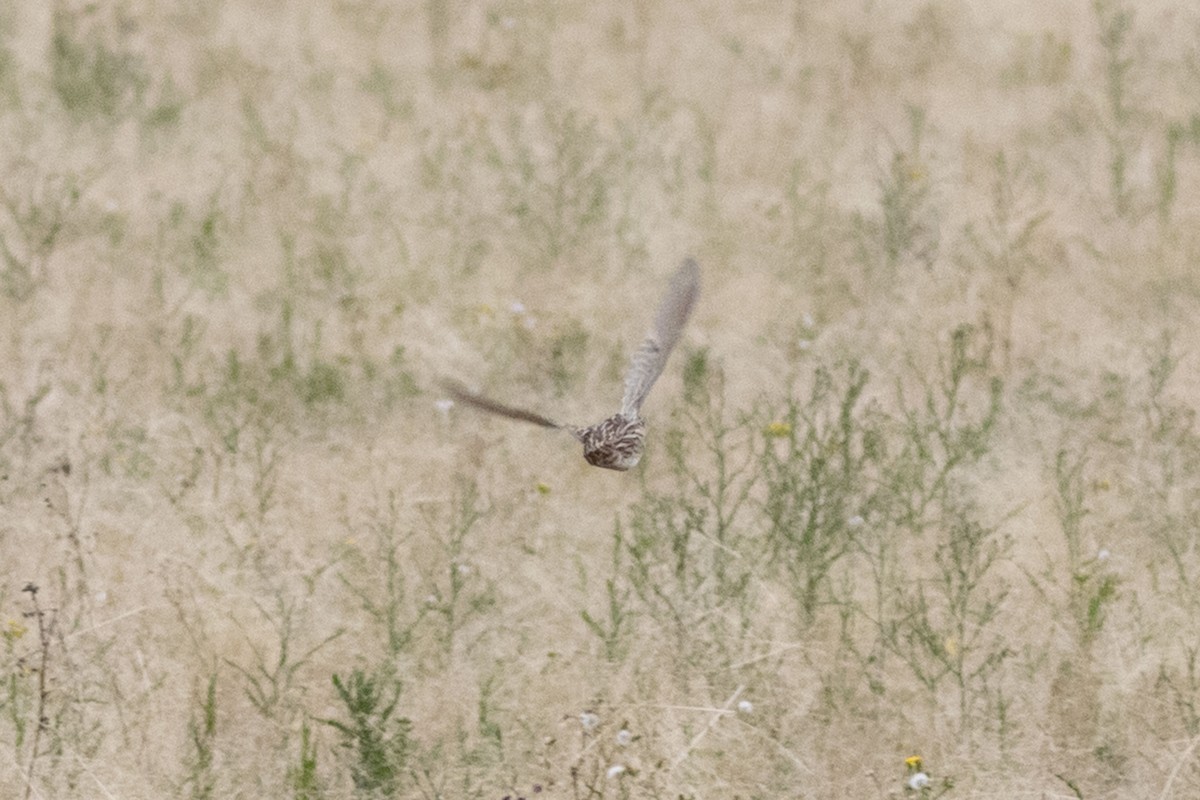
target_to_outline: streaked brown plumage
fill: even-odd
[[[593,426],[581,427],[561,423],[530,411],[508,406],[476,393],[455,382],[446,382],[445,387],[455,400],[487,412],[545,427],[566,430],[583,444],[585,459],[594,466],[623,471],[636,466],[644,450],[645,424],[640,415],[641,408],[677,342],[699,296],[700,272],[696,261],[687,257],[676,271],[658,309],[651,331],[635,352],[625,378],[625,391],[619,412]]]

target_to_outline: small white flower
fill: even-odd
[[[106,603],[108,596],[106,591],[99,591],[95,593],[95,600],[97,604],[102,605]]]
[[[519,301],[513,301],[510,305],[510,311],[514,314],[520,315],[526,313],[526,308],[524,304]]]
[[[748,714],[753,712],[754,707],[751,701],[747,700],[741,700],[737,706],[738,713]]]
[[[812,345],[812,341],[807,339],[799,339],[797,347],[802,351],[806,351],[810,349]]]
[[[436,606],[438,602],[438,598],[433,593],[427,595],[425,599],[425,604],[431,607]]]
[[[622,729],[615,735],[616,742],[618,745],[624,747],[629,745],[633,739],[632,733],[626,729]]]
[[[852,528],[858,528],[864,525],[865,521],[861,515],[854,515],[847,520],[848,526]]]
[[[908,787],[915,791],[919,791],[930,786],[930,778],[925,772],[917,772],[910,777],[908,781]]]
[[[580,714],[579,719],[582,727],[585,732],[590,732],[596,729],[600,722],[599,718],[594,712],[584,712]]]
[[[447,414],[454,405],[454,401],[452,399],[445,398],[436,400],[434,404],[436,409],[443,414]]]
[[[1102,561],[1106,561],[1112,556],[1109,550],[1105,548],[1101,548],[1097,554],[1097,560]]]
[[[804,312],[802,318],[802,322],[805,327],[811,329],[815,327],[815,321],[812,315],[808,312]]]
[[[608,768],[606,774],[607,778],[611,779],[616,778],[626,772],[626,766],[619,764],[614,764]]]
[[[468,564],[464,563],[460,563],[456,565],[457,574],[464,575],[469,575],[472,571],[472,567]]]
[[[510,16],[505,16],[500,19],[500,23],[502,27],[508,30],[512,29],[516,26],[517,22],[515,18]]]

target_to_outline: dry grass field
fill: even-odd
[[[794,2],[245,0],[0,3],[0,798],[663,798],[1200,798],[1200,8],[1166,0],[798,0]],[[648,404],[649,452],[631,473],[590,468],[571,437],[453,406],[439,383],[446,377],[569,422],[592,423],[617,410],[624,368],[673,269],[690,253],[704,268],[701,302]]]

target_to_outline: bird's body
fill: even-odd
[[[699,268],[695,261],[689,258],[678,268],[660,305],[650,333],[635,352],[625,378],[625,392],[619,412],[595,425],[584,427],[563,424],[533,412],[505,405],[473,392],[456,383],[447,383],[447,389],[456,400],[488,412],[546,427],[566,430],[583,444],[585,459],[594,466],[621,471],[631,469],[639,463],[644,450],[646,424],[640,415],[640,409],[678,340],[699,295],[700,279]]]
[[[638,464],[644,451],[646,424],[640,417],[627,417],[621,412],[599,423],[573,432],[583,445],[585,459],[594,466],[622,471],[630,469]]]

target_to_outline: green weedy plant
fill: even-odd
[[[255,606],[274,630],[278,643],[274,658],[270,657],[256,642],[253,636],[247,637],[255,662],[251,667],[245,667],[229,659],[224,660],[245,679],[244,693],[256,710],[266,718],[274,718],[280,706],[296,689],[297,674],[313,657],[320,650],[343,634],[345,629],[337,629],[322,640],[297,654],[293,652],[294,639],[305,627],[305,621],[297,618],[298,602],[284,596],[281,592],[276,595],[274,610],[268,610],[254,600]]]
[[[630,608],[631,588],[622,581],[626,543],[619,519],[614,522],[614,529],[610,576],[605,580],[606,600],[604,614],[594,616],[585,609],[581,611],[581,617],[586,626],[602,643],[605,659],[611,663],[622,663],[628,654],[634,632],[634,614]]]
[[[1075,54],[1070,39],[1059,35],[1049,29],[1038,34],[1029,33],[1017,34],[1010,63],[1001,72],[1002,85],[1007,87],[1060,86],[1070,75],[1070,70]]]
[[[665,440],[674,488],[663,491],[643,490],[643,497],[631,508],[627,532],[617,529],[628,557],[626,579],[643,612],[676,644],[675,652],[688,663],[701,663],[713,668],[725,661],[710,650],[734,650],[749,625],[754,605],[754,582],[762,557],[761,537],[752,523],[751,493],[757,481],[758,450],[761,445],[752,415],[735,415],[725,409],[723,379],[719,370],[709,370],[706,361],[694,357],[685,371],[685,396],[689,402],[680,413],[681,422],[666,433]]]
[[[978,264],[991,275],[995,284],[993,288],[1003,367],[1006,373],[1010,364],[1014,310],[1026,277],[1030,270],[1039,266],[1035,246],[1035,237],[1050,213],[1042,209],[1043,193],[1033,166],[1025,159],[1012,159],[1001,149],[992,160],[993,174],[991,208],[980,224],[969,223],[964,231],[967,248],[963,262],[971,268]]]
[[[150,134],[159,133],[172,133],[178,130],[187,102],[182,90],[175,82],[169,72],[156,89],[153,97],[148,97],[141,119],[143,130]]]
[[[24,747],[28,729],[28,717],[32,696],[25,678],[26,646],[28,642],[25,638],[29,632],[28,626],[21,620],[10,618],[0,630],[0,641],[3,645],[2,659],[0,663],[0,680],[4,681],[0,692],[0,713],[12,729],[12,742],[18,752]]]
[[[825,287],[828,279],[836,279],[830,268],[837,260],[840,237],[828,235],[830,230],[842,232],[847,224],[846,214],[838,211],[837,204],[830,200],[834,183],[827,177],[816,173],[809,160],[801,159],[794,162],[787,172],[778,212],[781,218],[784,257],[779,262],[790,274],[796,264],[802,264],[819,287]]]
[[[13,37],[13,32],[17,29],[16,20],[18,14],[16,8],[7,8],[0,11],[0,29],[6,32],[0,34],[0,107],[6,110],[19,108],[21,100],[18,63],[8,44],[8,40]]]
[[[1132,209],[1132,193],[1128,183],[1129,157],[1135,146],[1131,129],[1133,114],[1130,97],[1130,74],[1136,61],[1129,49],[1135,15],[1118,0],[1093,0],[1093,11],[1100,29],[1099,40],[1104,52],[1106,114],[1105,127],[1110,151],[1109,168],[1111,201],[1118,216],[1126,217]]]
[[[27,300],[47,281],[47,268],[52,255],[69,229],[69,224],[82,198],[85,183],[80,176],[72,174],[39,173],[31,164],[8,175],[0,188],[0,206],[5,214],[0,219],[0,294],[19,303]]]
[[[302,258],[298,255],[296,238],[290,233],[281,233],[282,273],[278,294],[278,322],[274,333],[260,335],[258,356],[268,367],[272,383],[296,397],[309,409],[323,403],[342,401],[346,393],[346,377],[341,363],[327,360],[321,355],[322,321],[318,319],[310,322],[302,311],[310,294],[337,292],[346,303],[354,304],[354,272],[344,265],[345,255],[318,244],[316,257]],[[307,341],[307,352],[298,352],[297,341]]]
[[[24,785],[25,793],[11,796],[26,798],[52,795],[69,787],[76,787],[86,772],[85,760],[95,755],[103,742],[103,726],[98,720],[98,688],[91,665],[79,663],[68,644],[68,630],[76,630],[73,611],[64,613],[61,607],[45,605],[39,585],[27,582],[20,591],[28,596],[27,605],[18,618],[6,620],[0,631],[0,738],[9,751],[11,786]],[[107,642],[88,655],[102,660],[107,654]]]
[[[261,384],[256,375],[253,379],[237,350],[229,350],[224,359],[208,358],[201,353],[206,332],[205,323],[189,315],[182,322],[172,360],[172,380],[167,389],[169,396],[186,398],[196,407],[190,410],[201,418],[208,428],[214,443],[213,450],[219,466],[225,456],[237,454],[241,448],[243,435],[257,424],[268,424],[258,418],[261,412],[255,407],[261,396]]]
[[[54,14],[51,54],[51,77],[53,89],[65,109],[76,118],[92,118],[114,123],[141,105],[149,80],[144,60],[132,53],[112,47],[104,41],[104,31],[98,24],[87,30],[88,24],[59,8]]]
[[[1156,173],[1159,195],[1157,204],[1160,223],[1165,224],[1169,223],[1178,193],[1178,161],[1181,148],[1190,145],[1194,152],[1200,149],[1200,114],[1192,114],[1186,122],[1173,121],[1167,127],[1162,157],[1157,166]]]
[[[434,633],[440,644],[443,658],[450,659],[457,636],[466,623],[480,616],[496,602],[493,587],[479,576],[477,567],[467,561],[467,542],[476,524],[489,510],[481,504],[477,484],[473,481],[462,481],[448,505],[448,516],[443,522],[439,521],[440,509],[428,508],[423,510],[428,525],[442,551],[442,560],[437,571],[431,570],[425,584],[429,619],[440,621]]]
[[[897,585],[893,601],[896,612],[883,626],[883,644],[906,664],[936,705],[946,701],[943,683],[951,687],[959,736],[970,736],[994,718],[1001,720],[1007,704],[1001,685],[1003,662],[1015,653],[995,626],[1011,587],[994,575],[996,567],[1007,561],[1012,545],[1010,537],[1000,535],[997,528],[980,524],[971,508],[948,509],[944,533],[931,548],[935,574],[930,579],[912,580]]]
[[[375,510],[368,526],[373,550],[369,556],[360,556],[357,552],[347,555],[338,577],[343,586],[357,598],[362,609],[382,631],[388,656],[394,658],[409,647],[416,629],[428,611],[424,605],[411,612],[407,609],[408,579],[406,561],[401,554],[401,547],[412,538],[412,533],[400,531],[400,500],[396,491],[390,490],[384,504]]]
[[[725,237],[719,232],[731,222],[722,211],[717,183],[718,135],[710,112],[703,103],[685,101],[656,87],[641,96],[639,112],[621,120],[605,120],[616,127],[608,145],[613,158],[606,178],[608,211],[616,262],[629,265],[645,263],[650,256],[648,241],[666,225],[686,220],[693,229],[706,231],[706,250],[712,250],[715,261],[736,251],[736,237]]]
[[[10,388],[0,380],[0,469],[9,470],[14,459],[27,459],[35,442],[34,434],[37,422],[37,408],[51,391],[50,383],[40,383],[19,403],[15,403]]]
[[[1165,554],[1174,573],[1176,595],[1193,614],[1200,608],[1200,559],[1196,556],[1200,541],[1200,433],[1196,426],[1196,409],[1189,403],[1171,398],[1169,390],[1182,358],[1175,350],[1172,336],[1165,332],[1153,345],[1148,355],[1150,364],[1146,377],[1146,396],[1139,405],[1138,426],[1132,437],[1139,460],[1145,466],[1140,470],[1146,491],[1139,494],[1137,516],[1146,522],[1149,534]]]
[[[852,540],[854,552],[831,585],[841,607],[841,646],[850,662],[857,660],[871,693],[881,699],[891,684],[888,660],[899,657],[936,704],[938,687],[949,677],[958,689],[957,702],[963,732],[973,724],[964,713],[987,701],[1001,703],[1004,696],[990,685],[1007,653],[990,629],[1008,589],[991,578],[994,566],[1007,558],[1008,542],[995,528],[978,522],[965,495],[964,473],[986,454],[1000,414],[1001,382],[991,376],[991,342],[968,325],[953,330],[948,347],[939,352],[937,370],[929,377],[917,364],[910,367],[917,384],[919,401],[913,402],[898,385],[897,411],[870,419],[872,435],[851,452],[871,457],[861,462],[845,458],[847,465],[865,467],[867,479],[859,492],[867,511],[857,518]],[[914,549],[931,555],[913,562]],[[931,560],[934,577],[923,577]]]
[[[428,253],[415,255],[416,264],[436,264],[458,278],[475,274],[494,247],[500,210],[494,198],[497,192],[491,175],[480,167],[488,162],[485,153],[492,148],[481,120],[460,121],[453,128],[425,133],[420,146],[417,175],[426,203],[421,213],[421,225],[430,232],[424,245]]]
[[[859,404],[870,374],[856,363],[850,363],[841,378],[822,366],[816,370],[807,398],[790,397],[762,431],[766,439],[758,468],[764,487],[763,511],[770,562],[787,574],[789,588],[798,603],[805,624],[811,623],[824,596],[822,589],[834,565],[855,548],[855,538],[864,518],[875,518],[882,510],[879,472],[883,455],[882,418],[879,412]]]
[[[614,164],[613,147],[603,138],[596,120],[576,111],[545,108],[534,123],[528,125],[519,115],[511,117],[502,136],[492,141],[489,159],[498,176],[505,215],[515,221],[518,230],[512,245],[522,251],[523,260],[542,268],[552,265],[562,256],[574,252],[599,236],[603,224],[608,219],[608,184]]]
[[[962,469],[978,461],[986,452],[1000,416],[1003,384],[1000,378],[992,375],[992,340],[972,326],[963,325],[952,331],[949,349],[940,353],[936,372],[930,380],[916,364],[911,368],[920,388],[920,402],[914,405],[898,390],[900,410],[898,442],[884,472],[894,504],[894,522],[899,526],[919,532],[924,526],[933,507],[948,508],[951,495],[957,489],[956,478]]]
[[[221,297],[228,291],[230,276],[223,266],[228,246],[227,238],[230,233],[230,223],[220,204],[221,195],[219,190],[213,190],[201,208],[193,210],[179,200],[172,203],[164,219],[159,222],[158,229],[159,246],[164,251],[161,255],[174,263],[193,289],[199,290],[210,296]]]
[[[1167,699],[1173,707],[1180,722],[1183,733],[1190,739],[1200,735],[1200,647],[1193,645],[1183,645],[1182,650],[1183,662],[1181,670],[1165,658],[1160,665],[1154,687],[1156,696]]]
[[[350,754],[352,761],[350,768],[357,798],[388,798],[397,797],[407,770],[412,744],[410,739],[411,721],[396,714],[402,689],[402,682],[386,668],[370,674],[355,668],[347,678],[335,673],[331,679],[346,714],[345,720],[321,720],[341,735],[343,748]]]
[[[888,163],[877,178],[880,208],[876,218],[858,218],[860,258],[869,274],[882,266],[884,276],[890,278],[901,264],[911,260],[929,266],[935,258],[939,247],[938,211],[935,205],[927,155],[923,152],[926,117],[925,111],[911,105],[908,109],[909,123],[909,144],[905,149],[894,148]]]
[[[1074,454],[1064,448],[1057,453],[1054,466],[1055,480],[1055,507],[1067,547],[1068,601],[1077,644],[1082,652],[1087,652],[1104,625],[1107,608],[1116,597],[1119,584],[1118,577],[1107,569],[1103,559],[1094,554],[1089,555],[1084,546],[1083,521],[1089,511],[1086,505],[1084,472],[1087,462],[1086,454]]]
[[[307,720],[302,723],[298,763],[288,769],[287,783],[295,800],[319,800],[326,796],[317,772],[318,762],[317,745],[312,739],[312,730]]]
[[[217,779],[213,769],[216,747],[217,725],[217,703],[216,696],[217,674],[214,668],[209,676],[203,697],[199,699],[199,717],[194,710],[188,724],[188,736],[192,751],[189,756],[188,771],[183,784],[189,788],[189,796],[195,800],[209,800],[216,795]]]

